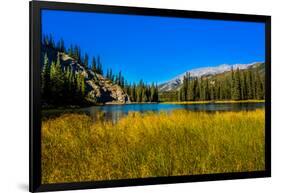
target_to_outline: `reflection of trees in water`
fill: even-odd
[[[155,112],[165,111],[167,112],[178,109],[184,109],[188,111],[194,111],[212,113],[219,111],[247,111],[264,108],[264,103],[235,103],[231,104],[227,103],[221,104],[217,103],[203,104],[163,104],[160,103],[156,104],[134,104],[122,105],[114,106],[116,105],[94,106],[86,108],[77,109],[69,111],[65,110],[59,110],[44,112],[42,117],[49,118],[60,116],[61,114],[72,113],[86,114],[92,117],[92,121],[112,121],[112,123],[116,123],[121,118],[128,115],[128,113],[133,112],[137,112],[142,113],[150,111]]]

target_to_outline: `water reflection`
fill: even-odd
[[[94,117],[99,113],[102,112],[104,115],[105,119],[114,121],[115,122],[121,118],[123,116],[128,114],[128,112],[141,112],[141,113],[149,111],[157,112],[162,111],[169,111],[177,109],[184,109],[192,111],[204,111],[208,112],[219,111],[234,111],[249,110],[253,110],[257,109],[264,108],[264,103],[241,103],[223,104],[213,103],[211,104],[137,104],[115,105],[94,106],[86,108],[81,109],[79,109]]]
[[[176,109],[184,109],[192,111],[203,111],[207,112],[224,111],[231,111],[252,110],[264,108],[264,103],[219,103],[197,104],[172,104],[154,103],[152,104],[137,104],[115,105],[93,106],[90,107],[77,109],[69,111],[70,110],[62,110],[48,111],[43,113],[43,117],[46,116],[56,116],[60,114],[68,112],[85,113],[93,117],[93,120],[110,120],[115,123],[117,121],[122,117],[126,115],[130,112],[141,112],[141,113],[149,111],[157,112],[162,111],[170,111]]]

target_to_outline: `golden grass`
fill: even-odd
[[[177,102],[179,101],[171,102],[162,102],[160,103],[167,104],[203,104],[218,103],[222,103],[220,104],[225,103],[227,104],[232,103],[263,103],[266,101],[264,100],[259,100],[255,99],[253,100],[222,100],[210,101],[212,100],[208,101],[181,101]]]
[[[65,114],[60,117],[48,120],[42,122],[42,183],[76,182],[81,181],[104,180],[136,178],[163,176],[187,175],[264,170],[264,110],[232,112],[218,112],[214,113],[194,112],[183,110],[176,110],[170,113],[161,112],[157,113],[148,112],[144,114],[136,113],[131,113],[114,124],[107,122],[93,122],[89,116],[76,114]]]

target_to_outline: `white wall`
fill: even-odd
[[[28,13],[28,0],[1,0],[0,5],[0,70],[0,144],[0,192],[26,192],[28,189],[28,83],[28,58],[29,54],[28,47],[29,26]],[[146,192],[162,193],[167,192],[230,192],[277,192],[281,190],[280,186],[281,180],[281,152],[279,148],[281,147],[281,125],[278,121],[281,115],[279,111],[281,100],[281,59],[280,61],[281,50],[280,46],[281,42],[281,17],[280,6],[278,6],[278,0],[193,0],[186,1],[182,0],[103,0],[75,0],[71,2],[106,4],[148,7],[193,10],[223,12],[229,12],[253,14],[263,14],[272,15],[272,87],[273,85],[272,98],[272,134],[272,178],[207,182],[166,185],[159,185],[139,187],[117,188],[95,190],[95,192],[130,192],[134,191],[135,193]],[[92,190],[84,190],[79,192],[89,192]]]

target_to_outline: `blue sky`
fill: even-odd
[[[250,63],[256,61],[264,61],[265,57],[265,32],[263,23],[196,19],[177,18],[128,15],[122,14],[113,14],[78,12],[66,11],[42,10],[42,34],[52,34],[55,40],[64,39],[66,46],[73,44],[78,44],[82,50],[88,53],[90,57],[100,55],[105,72],[107,68],[112,68],[117,73],[120,69],[128,82],[137,82],[141,79],[148,83],[154,82],[161,83],[174,77],[188,70],[200,67],[216,66],[222,64]]]

